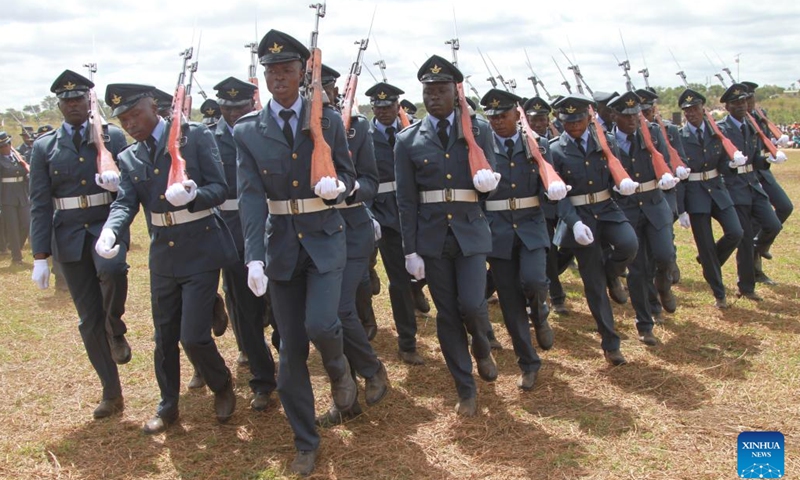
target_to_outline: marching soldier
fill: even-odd
[[[204,101],[200,108],[202,115],[201,123],[207,126],[213,132],[221,117],[221,112],[219,104],[213,99],[208,98]]]
[[[593,94],[593,98],[597,106],[597,117],[606,132],[611,132],[614,125],[614,110],[608,106],[609,102],[620,95],[616,92],[609,92],[595,91]]]
[[[93,413],[94,418],[104,418],[121,411],[124,406],[117,365],[127,363],[131,357],[131,350],[125,338],[126,326],[122,320],[128,289],[128,265],[126,261],[128,230],[121,230],[119,253],[115,259],[105,259],[95,254],[94,247],[109,212],[109,207],[116,194],[119,177],[115,172],[97,172],[97,146],[86,141],[90,105],[89,90],[95,86],[90,80],[67,69],[53,83],[51,90],[58,98],[58,106],[65,120],[59,128],[40,135],[34,143],[30,167],[31,229],[31,247],[34,257],[33,280],[42,290],[49,286],[49,270],[47,258],[51,256],[62,272],[80,319],[78,327],[89,359],[100,379],[103,390],[102,400]],[[119,128],[109,124],[107,148],[116,158],[126,145],[124,134]]]
[[[383,263],[389,282],[389,297],[394,321],[398,335],[398,353],[402,361],[411,365],[422,365],[425,361],[416,349],[416,337],[417,325],[414,310],[414,298],[412,293],[411,278],[405,267],[399,216],[397,206],[396,193],[394,148],[397,134],[402,130],[398,116],[399,108],[398,99],[404,92],[395,86],[385,83],[378,83],[368,89],[365,93],[370,99],[374,116],[371,126],[371,134],[380,182],[377,195],[372,203],[371,210],[380,226],[382,236],[378,245]]]
[[[583,95],[573,94],[563,98],[554,107],[559,111],[559,119],[564,123],[565,131],[550,143],[554,167],[566,184],[572,187],[567,198],[559,202],[559,224],[554,240],[562,247],[571,248],[577,260],[587,303],[597,324],[606,361],[613,365],[625,364],[626,360],[620,351],[620,337],[615,331],[613,314],[606,288],[616,299],[625,294],[619,277],[633,261],[638,249],[637,237],[629,221],[612,197],[610,190],[613,184],[612,176],[596,135],[605,135],[612,152],[617,150],[616,144],[610,135],[590,129],[588,107],[593,101]],[[636,182],[626,178],[615,189],[625,196],[633,194],[637,186]],[[604,251],[606,245],[613,247]]]
[[[265,295],[268,280],[273,311],[281,337],[278,388],[280,399],[293,431],[297,454],[289,469],[294,473],[308,476],[314,469],[320,438],[315,428],[314,397],[307,367],[310,340],[320,354],[329,379],[334,404],[341,411],[350,410],[357,398],[357,386],[351,376],[349,363],[343,352],[343,327],[337,316],[344,268],[347,259],[345,223],[339,210],[331,206],[343,201],[355,188],[355,173],[340,115],[331,109],[323,109],[322,133],[331,150],[337,177],[323,177],[314,185],[309,182],[314,144],[310,136],[302,131],[304,116],[312,104],[299,95],[305,62],[310,55],[309,50],[294,38],[276,30],[269,30],[258,46],[259,61],[265,68],[265,80],[272,97],[263,110],[241,117],[233,130],[238,150],[238,196],[245,243],[245,261],[248,267],[248,285],[256,295]]]
[[[167,185],[171,163],[168,153],[170,123],[159,117],[153,98],[154,87],[134,84],[111,84],[106,88],[105,103],[111,105],[123,128],[137,142],[119,155],[121,176],[118,194],[95,247],[97,253],[106,258],[113,258],[122,246],[120,235],[129,227],[140,207],[144,207],[151,239],[149,259],[150,284],[155,335],[155,371],[161,394],[156,414],[145,423],[143,430],[146,434],[160,433],[179,418],[180,371],[179,344],[215,395],[214,403],[217,421],[224,423],[233,415],[236,402],[231,375],[211,336],[212,317],[221,268],[237,261],[235,246],[230,232],[214,208],[224,201],[227,189],[223,170],[213,136],[204,125],[193,122],[181,126],[180,152],[185,160],[188,180]]]
[[[459,401],[455,409],[459,415],[473,416],[477,413],[476,390],[466,333],[472,335],[472,354],[476,360],[479,374],[485,381],[494,381],[497,376],[497,368],[493,359],[487,334],[490,329],[485,291],[486,287],[486,256],[491,250],[491,230],[478,202],[497,187],[500,175],[489,169],[481,169],[474,175],[469,171],[467,142],[459,137],[459,132],[468,129],[473,132],[490,165],[494,166],[492,135],[487,122],[474,118],[471,125],[464,125],[454,106],[457,98],[456,84],[463,81],[463,74],[445,58],[434,55],[424,62],[416,75],[423,86],[423,98],[428,114],[423,120],[405,129],[397,135],[395,147],[395,171],[398,207],[407,271],[417,279],[426,278],[437,312],[437,334],[446,363],[455,381]]]
[[[679,96],[678,105],[684,112],[686,123],[680,130],[680,138],[685,154],[686,164],[691,172],[684,185],[682,197],[677,200],[684,210],[681,214],[680,223],[683,228],[691,227],[704,277],[711,289],[715,298],[715,307],[721,309],[728,308],[726,293],[722,277],[721,268],[742,240],[743,231],[729,193],[720,175],[720,171],[728,168],[728,159],[721,142],[707,123],[703,111],[706,99],[702,94],[691,89],[685,89]],[[715,244],[710,218],[715,219],[722,229],[723,234]]]
[[[23,142],[17,149],[20,154],[27,163],[30,163],[30,159],[32,151],[32,147],[34,140],[34,136],[33,127],[25,126],[22,130],[21,135]]]
[[[233,328],[240,351],[246,355],[252,377],[249,383],[254,395],[250,403],[252,410],[263,411],[269,406],[271,393],[276,389],[275,368],[274,360],[264,338],[264,316],[266,312],[265,298],[257,296],[247,287],[247,270],[243,262],[236,262],[223,268],[223,285],[231,314]],[[237,172],[236,159],[237,151],[233,136],[233,125],[243,116],[253,111],[255,107],[253,96],[257,86],[230,76],[213,87],[217,92],[217,100],[222,117],[213,132],[220,154],[228,188],[225,201],[219,206],[221,215],[232,234],[239,258],[244,259],[244,241],[237,199]]]
[[[783,227],[753,169],[763,161],[754,128],[746,121],[748,88],[742,84],[734,83],[723,94],[720,99],[729,114],[721,121],[717,122],[721,131],[734,145],[740,152],[723,170],[723,178],[735,207],[744,235],[737,249],[738,295],[754,301],[760,301],[764,299],[755,292],[755,253],[762,254],[767,250]],[[761,228],[754,245],[753,239],[755,235],[754,220]]]
[[[5,236],[12,258],[12,264],[22,264],[22,248],[27,240],[30,223],[30,204],[28,188],[29,175],[23,159],[19,153],[12,151],[11,138],[6,132],[0,132],[0,192],[0,208]]]
[[[156,88],[153,93],[153,99],[157,107],[158,115],[165,119],[165,120],[169,121],[172,114],[172,110],[173,96],[161,90]]]

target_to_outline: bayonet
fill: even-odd
[[[491,84],[493,88],[497,88],[497,83],[495,77],[494,77],[490,68],[479,47],[478,49],[479,55],[480,55],[483,62],[486,67],[489,74],[490,75],[486,80],[491,83]]]
[[[569,94],[571,94],[572,93],[570,84],[554,57],[551,56],[551,57],[563,80],[562,85],[565,87]]]

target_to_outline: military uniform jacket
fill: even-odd
[[[227,185],[226,200],[231,199],[237,199],[237,167],[236,163],[237,151],[235,142],[226,122],[222,120],[212,129],[220,155]],[[220,214],[227,225],[233,238],[238,252],[244,252],[244,241],[241,222],[238,210],[221,210]]]
[[[370,133],[369,122],[366,117],[360,115],[352,118],[351,127],[347,137],[347,143],[356,172],[359,188],[353,195],[346,197],[345,202],[348,205],[371,202],[376,197],[378,186],[378,175],[372,140]],[[340,213],[345,221],[346,227],[347,253],[349,258],[360,258],[371,255],[374,246],[374,231],[372,227],[372,217],[365,206],[340,209]]]
[[[494,258],[511,259],[515,236],[519,238],[528,250],[550,247],[550,241],[542,207],[534,207],[515,210],[491,211],[486,212],[492,234],[492,250],[489,256]],[[544,196],[541,180],[536,162],[528,158],[523,143],[522,134],[515,141],[512,158],[508,158],[505,146],[500,144],[494,136],[495,155],[497,164],[497,170],[501,175],[500,183],[492,196],[492,201],[514,198],[537,197],[542,201]]]
[[[32,152],[32,146],[30,146],[26,143],[22,143],[17,149],[18,152],[23,158],[26,162],[30,163],[30,159]]]
[[[395,162],[394,151],[386,136],[370,122],[370,133],[372,140],[379,179],[379,183],[391,182],[395,181],[395,172],[394,168]],[[370,207],[372,213],[382,228],[390,228],[400,233],[400,224],[399,215],[397,207],[396,192],[392,191],[377,194]]]
[[[734,205],[752,205],[752,194],[767,196],[760,184],[755,172],[738,174],[736,169],[730,169],[727,163],[719,169]],[[747,165],[755,165],[763,161],[754,129],[747,122],[743,123],[746,134],[742,135],[742,130],[734,124],[730,114],[725,120],[716,123],[722,132],[747,158]]]
[[[702,145],[687,123],[680,130],[680,138],[685,154],[685,162],[692,173],[698,173],[710,171],[716,169],[720,172],[727,168],[728,158],[722,146],[721,140],[714,134],[712,129],[706,124],[704,130]],[[710,214],[712,210],[712,202],[720,209],[724,209],[734,205],[721,175],[708,180],[694,181],[684,181],[683,198],[679,198],[679,202],[683,207],[682,211],[692,214]]]
[[[28,173],[23,165],[12,156],[7,157],[0,155],[0,177],[5,178],[22,178],[22,182],[4,183],[0,183],[0,203],[4,206],[24,206],[29,204],[29,196]]]
[[[540,194],[541,208],[547,220],[556,220],[558,217],[558,202],[553,202],[548,199],[544,193],[544,189],[543,188]],[[542,155],[546,161],[552,165],[553,163],[552,155],[550,147],[550,143],[551,139],[549,137],[550,133],[549,128],[546,136],[538,136],[537,141]]]
[[[572,187],[568,195],[583,195],[611,189],[615,184],[601,148],[593,134],[589,135],[586,157],[582,154],[575,143],[565,131],[558,138],[551,140],[550,145],[554,167],[566,184]],[[629,220],[613,199],[606,201],[574,207],[567,197],[558,202],[558,215],[563,236],[560,246],[568,248],[577,248],[581,247],[573,238],[572,227],[577,221],[581,221],[595,232],[598,221],[621,223]],[[605,134],[609,146],[619,159],[619,152],[616,142],[610,135]]]
[[[767,183],[771,185],[777,184],[777,181],[771,171],[771,164],[767,159],[767,155],[759,155],[754,166],[760,183]],[[763,133],[769,138],[773,137],[769,129],[766,121],[751,111],[751,114],[758,124]],[[758,151],[764,150],[763,142],[757,134],[755,134],[755,138],[758,144]]]
[[[632,224],[636,224],[643,213],[647,219],[657,230],[673,222],[672,214],[661,189],[656,186],[656,189],[626,196],[614,193],[615,200]],[[620,147],[618,158],[633,181],[642,183],[654,180],[658,183],[660,179],[656,174],[651,154],[647,149],[641,130],[637,129],[632,147],[632,157]],[[651,138],[655,147],[666,159],[668,155],[665,142],[658,128],[648,123]]]
[[[169,121],[167,126],[157,144],[154,160],[151,164],[145,142],[137,142],[119,154],[119,160],[121,175],[119,191],[105,226],[117,233],[129,226],[138,212],[140,205],[144,208],[151,239],[149,261],[149,270],[154,274],[170,277],[184,277],[225,267],[238,259],[234,243],[228,228],[217,211],[212,215],[190,222],[160,227],[151,224],[150,212],[163,213],[186,209],[190,212],[198,212],[216,207],[225,200],[227,186],[218,150],[212,133],[202,124],[191,122],[182,129],[186,139],[180,151],[186,162],[186,174],[198,185],[196,198],[186,206],[176,207],[167,201],[164,194],[167,188],[171,158],[166,148],[169,135]]]
[[[310,182],[311,157],[313,142],[309,135],[301,131],[295,135],[294,148],[290,148],[276,120],[270,115],[269,106],[265,105],[263,110],[241,117],[233,131],[238,150],[238,199],[245,243],[245,263],[255,260],[265,261],[267,277],[284,281],[291,279],[302,246],[314,262],[318,270],[323,273],[344,267],[346,260],[346,245],[344,221],[339,211],[333,208],[321,211],[296,215],[268,215],[266,200],[285,200],[317,198]],[[323,112],[323,135],[332,152],[333,162],[339,179],[345,184],[346,190],[336,199],[325,202],[331,205],[341,202],[354,187],[355,173],[340,115],[331,109],[325,108]],[[304,99],[300,120],[310,104]]]
[[[51,254],[57,262],[75,262],[81,260],[86,231],[98,238],[109,213],[110,205],[101,205],[82,209],[54,210],[53,198],[68,198],[107,192],[95,183],[97,153],[95,147],[84,140],[77,151],[70,136],[63,126],[39,137],[34,143],[30,165],[31,231],[31,245],[33,254],[42,253]],[[113,125],[108,125],[109,141],[104,144],[118,162],[118,154],[125,148],[127,143],[122,130]],[[129,237],[128,229],[118,232],[117,239],[127,244]]]
[[[448,230],[451,229],[464,256],[491,253],[491,232],[487,220],[479,203],[461,202],[421,203],[419,199],[420,192],[448,189],[459,189],[474,190],[473,177],[470,171],[466,141],[457,135],[460,118],[457,110],[450,128],[449,141],[446,147],[442,145],[431,123],[427,118],[401,131],[396,137],[395,152],[395,174],[397,185],[397,200],[401,223],[404,252],[440,258]],[[471,121],[476,141],[484,152],[491,167],[495,168],[493,136],[487,121],[474,117]],[[486,199],[488,194],[479,194],[479,199]]]

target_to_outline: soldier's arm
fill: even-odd
[[[227,192],[227,185],[220,155],[213,134],[204,126],[197,126],[193,135],[196,140],[197,165],[201,173],[202,185],[198,183],[196,198],[186,206],[192,212],[208,209],[219,205],[225,201]]]
[[[31,206],[31,237],[30,241],[33,254],[45,258],[51,254],[51,245],[52,225],[54,210],[51,192],[51,181],[49,173],[44,141],[35,143],[31,157],[29,187]]]
[[[353,153],[353,159],[355,164],[359,188],[352,196],[347,198],[347,203],[354,203],[371,201],[376,196],[379,182],[373,142],[365,119],[359,118],[356,127],[363,139],[357,151]]]
[[[395,176],[397,189],[396,194],[403,244],[404,254],[416,253],[417,214],[419,197],[415,176],[414,167],[406,147],[405,142],[398,139],[394,147],[395,159]]]
[[[109,216],[106,221],[103,228],[110,228],[119,239],[121,232],[125,232],[129,227],[139,210],[140,206],[138,196],[131,177],[131,172],[126,166],[124,161],[120,161],[120,181],[119,188],[116,199],[111,204]],[[131,151],[121,153],[121,155],[129,154],[132,155]]]
[[[338,179],[345,185],[345,190],[334,200],[324,200],[325,203],[330,205],[334,204],[341,203],[353,189],[355,184],[356,174],[352,159],[350,155],[341,117],[337,114],[326,115],[330,120],[330,128],[332,135],[332,139],[330,143],[331,151],[335,170],[336,170]]]
[[[245,129],[238,124],[234,130],[234,140],[237,146],[237,197],[245,244],[245,263],[256,260],[266,263],[266,244],[265,226],[267,215],[266,193],[257,163],[252,153],[248,148],[246,143],[241,137]],[[249,129],[246,133],[250,133]]]

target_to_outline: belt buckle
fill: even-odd
[[[597,198],[596,193],[593,192],[586,195],[587,197],[587,203],[591,204],[595,204],[597,202]]]
[[[444,194],[445,202],[453,202],[454,200],[455,194],[453,189],[451,188],[445,188],[444,190]]]
[[[173,216],[171,212],[166,212],[162,214],[165,225],[165,226],[170,227],[174,225],[174,221]]]
[[[299,203],[297,199],[290,199],[289,201],[289,205],[291,213],[295,215],[300,213]]]
[[[509,209],[512,211],[516,210],[518,208],[517,203],[517,199],[515,198],[510,198],[508,201]]]
[[[81,195],[77,198],[79,198],[79,205],[81,209],[85,209],[89,207],[89,204],[88,199],[85,195]]]
[[[705,171],[701,173],[701,179],[704,181],[709,179],[710,172],[709,171]]]

